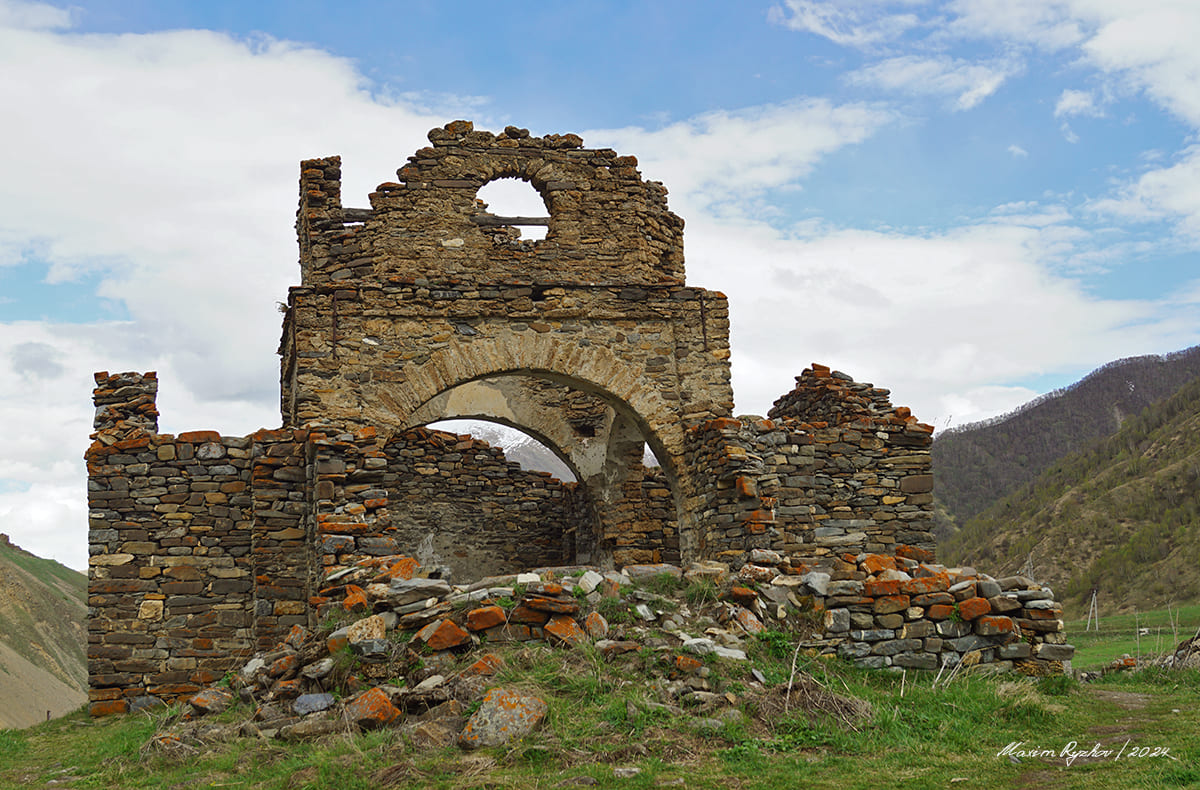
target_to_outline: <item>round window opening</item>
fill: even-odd
[[[518,234],[514,240],[525,241],[539,241],[545,238],[548,230],[549,210],[541,195],[527,182],[517,177],[505,177],[489,182],[478,190],[476,197],[485,204],[481,209],[504,222],[497,224]]]

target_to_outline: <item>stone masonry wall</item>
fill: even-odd
[[[819,558],[802,555],[785,556],[770,550],[754,550],[737,574],[738,581],[755,582],[760,596],[770,601],[796,601],[795,594],[807,595],[822,618],[822,634],[804,645],[837,655],[862,667],[940,670],[985,664],[991,672],[1015,671],[1031,675],[1062,674],[1064,661],[1072,659],[1075,648],[1066,642],[1061,606],[1049,589],[1023,576],[995,578],[968,567],[951,568],[934,563],[931,552],[905,545],[891,554],[861,553],[829,554]]]
[[[760,548],[815,557],[852,552],[888,553],[905,544],[933,552],[932,520],[931,427],[917,422],[905,407],[893,408],[885,392],[816,364],[798,377],[796,389],[778,401],[768,420],[756,417],[709,420],[690,431],[689,462],[714,483],[691,503],[704,515],[703,556],[734,561],[750,549]]]
[[[576,524],[575,484],[561,482],[547,473],[522,470],[518,464],[506,460],[502,450],[470,437],[421,428],[401,432],[384,442],[378,442],[375,429],[367,428],[339,435],[314,436],[317,543],[319,566],[326,571],[370,557],[398,554],[421,555],[424,564],[448,567],[457,579],[574,561],[574,546],[563,539],[580,531],[595,533],[595,523]]]
[[[202,431],[173,435],[156,433],[154,402],[157,382],[152,374],[96,375],[97,434],[86,455],[89,477],[89,613],[88,658],[92,712],[124,711],[150,694],[163,699],[186,697],[216,679],[253,651],[251,599],[253,582],[251,563],[250,439]]]
[[[397,275],[434,280],[494,281],[515,278],[527,281],[648,284],[683,283],[682,220],[667,209],[666,190],[660,183],[642,181],[633,156],[619,156],[611,149],[585,149],[577,134],[531,137],[528,131],[509,126],[501,135],[475,130],[469,121],[457,121],[429,132],[430,147],[419,149],[397,173],[397,181],[380,184],[370,196],[371,209],[344,209],[340,195],[340,157],[307,160],[301,164],[301,197],[297,220],[306,285]],[[542,195],[550,219],[546,239],[536,242],[514,240],[509,228],[484,223],[491,215],[476,202],[476,193],[485,183],[505,176],[525,180]]]
[[[89,474],[89,670],[92,710],[96,715],[124,711],[147,703],[150,696],[166,700],[188,697],[238,664],[242,658],[279,640],[293,625],[312,626],[321,582],[330,570],[369,557],[402,552],[419,553],[424,540],[451,570],[468,575],[571,562],[578,533],[595,541],[594,515],[573,485],[507,461],[501,451],[475,439],[424,429],[409,430],[386,441],[373,427],[264,430],[247,437],[225,437],[210,430],[158,435],[155,374],[99,374],[96,378],[97,431],[86,455]]]

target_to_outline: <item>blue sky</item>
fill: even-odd
[[[759,3],[130,2],[39,3],[0,0],[0,106],[5,107],[0,212],[0,417],[10,432],[0,453],[0,528],[28,549],[82,568],[87,560],[83,454],[90,428],[94,370],[158,370],[163,431],[208,428],[236,435],[277,424],[277,305],[298,278],[293,227],[299,159],[337,153],[344,159],[344,202],[357,207],[424,142],[427,130],[459,117],[496,131],[511,123],[540,134],[578,132],[587,144],[637,156],[644,176],[667,184],[671,209],[684,217],[688,280],[731,296],[735,396],[739,413],[764,413],[806,365],[816,360],[893,390],[893,399],[940,428],[994,416],[1121,356],[1165,353],[1200,343],[1200,4],[1187,0],[777,0]]]

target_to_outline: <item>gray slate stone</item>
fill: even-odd
[[[337,702],[331,693],[311,693],[299,696],[292,704],[293,711],[298,715],[302,716],[313,713],[326,710],[332,707]]]

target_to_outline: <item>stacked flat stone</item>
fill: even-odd
[[[760,548],[818,556],[851,552],[890,553],[903,544],[933,551],[932,514],[931,427],[918,422],[905,407],[892,407],[885,391],[863,384],[816,364],[799,377],[796,390],[778,402],[769,419],[758,417],[725,418],[706,421],[690,430],[688,463],[718,483],[698,493],[689,503],[706,527],[700,540],[705,556],[733,560],[749,549]]]
[[[793,556],[786,559],[773,552],[753,552],[738,577],[802,590],[812,596],[816,608],[822,612],[823,635],[811,645],[869,668],[937,669],[953,667],[962,662],[986,665],[995,672],[1014,670],[1035,675],[1062,673],[1061,662],[1072,658],[1075,649],[1066,643],[1061,606],[1048,589],[1020,575],[996,579],[969,568],[950,568],[933,562],[931,553],[906,545],[892,555]]]
[[[428,535],[449,566],[499,571],[559,563],[574,549],[563,542],[595,528],[575,526],[594,516],[574,488],[543,473],[524,471],[486,443],[444,432],[415,429],[384,439],[372,429],[280,429],[231,438],[211,430],[159,435],[154,420],[155,374],[123,373],[97,376],[97,434],[86,454],[89,476],[89,694],[95,712],[125,710],[145,696],[168,700],[190,695],[222,675],[255,649],[265,649],[295,626],[310,626],[315,615],[313,573],[366,558],[417,549]],[[447,530],[442,521],[452,509],[458,526]]]

